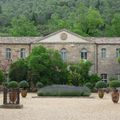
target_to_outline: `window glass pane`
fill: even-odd
[[[101,56],[102,58],[106,58],[106,48],[102,48],[101,51]]]
[[[116,51],[116,56],[117,58],[120,57],[120,48],[117,48]]]
[[[6,48],[6,59],[11,59],[11,49],[10,48]]]
[[[23,47],[20,51],[20,58],[23,58],[23,60],[26,56],[26,52],[24,48]]]
[[[86,49],[82,49],[81,52],[81,59],[87,59],[87,50]]]
[[[63,60],[67,60],[67,53],[66,49],[63,48],[61,51],[61,56]]]
[[[108,82],[107,81],[107,74],[101,74],[101,77],[102,81]]]

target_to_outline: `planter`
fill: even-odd
[[[9,98],[11,103],[15,103],[15,102],[17,98],[17,92],[16,91],[12,91],[10,92],[9,93]]]
[[[114,103],[118,103],[119,99],[119,93],[117,89],[113,90],[113,91],[111,95],[112,96],[112,100]]]
[[[26,97],[27,95],[27,90],[21,90],[21,95],[22,97]]]
[[[104,96],[104,90],[103,89],[99,89],[98,92],[99,99],[100,97],[102,99]]]

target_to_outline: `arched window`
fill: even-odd
[[[11,49],[10,48],[6,48],[6,59],[9,59],[7,60],[11,59]]]
[[[25,48],[22,48],[20,51],[20,58],[24,59],[26,56],[26,52]]]
[[[106,58],[106,48],[102,48],[101,51],[101,56],[103,59]]]
[[[87,59],[87,50],[85,48],[81,50],[81,59]]]
[[[67,60],[67,51],[64,47],[62,50],[61,48],[61,56],[64,61]]]
[[[120,57],[120,48],[117,48],[116,51],[116,56],[117,58]]]

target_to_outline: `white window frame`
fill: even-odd
[[[107,51],[106,48],[102,48],[101,51],[101,58],[104,59],[105,59],[107,55]]]
[[[87,49],[83,48],[80,53],[81,59],[83,59],[87,60],[88,54]]]

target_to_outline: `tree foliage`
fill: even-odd
[[[53,50],[44,48],[43,46],[39,46],[34,48],[33,48],[32,52],[28,58],[28,60],[29,68],[31,69],[32,79],[34,81],[35,85],[38,81],[44,84],[44,85],[53,84],[66,84],[67,82],[67,70],[66,65],[63,61],[58,51]]]
[[[120,22],[119,18],[120,10],[120,0],[68,0],[19,0],[0,0],[0,35],[3,36],[13,35],[16,36],[34,36],[39,34],[40,35],[46,35],[62,28],[66,28],[81,35],[86,36],[120,36],[119,27]],[[14,20],[19,18],[20,16],[21,15],[28,19],[24,21],[22,18],[22,21],[18,24],[22,23],[22,26],[18,26]],[[15,33],[17,28],[13,30],[12,35],[8,28],[12,29],[14,25],[13,23],[15,23],[15,27],[16,26],[21,29],[19,34]],[[29,26],[33,26],[34,24],[33,31]],[[37,33],[36,35],[36,30],[37,28]],[[27,30],[28,32],[25,31]]]
[[[11,82],[13,80],[19,82],[23,80],[27,80],[27,76],[28,66],[25,60],[23,59],[21,59],[11,64],[10,67],[9,75]]]
[[[83,85],[87,82],[88,82],[90,78],[89,77],[89,72],[92,65],[93,64],[89,61],[83,60],[82,59],[79,63],[71,65],[70,68],[70,83],[71,83],[76,86]]]
[[[14,19],[13,19],[11,23],[11,27],[10,30],[9,29],[11,35],[14,36],[36,36],[38,34],[36,26],[35,27],[33,22],[28,20],[27,18],[23,17],[19,17]]]

